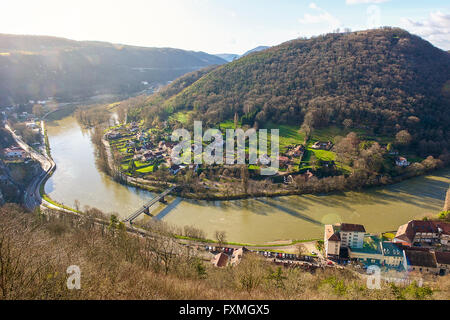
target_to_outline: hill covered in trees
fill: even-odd
[[[0,34],[0,104],[24,103],[30,99],[35,100],[56,97],[62,100],[69,100],[107,93],[117,94],[138,92],[149,87],[146,83],[150,84],[163,83],[174,79],[186,73],[211,65],[222,64],[226,61],[218,57],[201,52],[196,52],[167,48],[149,48],[120,45],[102,42],[77,41],[60,38],[41,36],[29,36]]]
[[[449,147],[450,133],[448,126],[450,119],[448,108],[450,101],[450,54],[435,47],[419,37],[397,28],[384,28],[350,33],[335,33],[308,39],[293,40],[247,56],[212,70],[177,94],[172,95],[163,101],[151,99],[142,114],[148,120],[167,118],[169,114],[182,110],[191,112],[191,118],[201,119],[211,125],[238,117],[246,123],[261,126],[269,122],[321,128],[333,125],[366,130],[374,134],[394,136],[400,131],[407,130],[412,136],[413,144],[421,143],[427,154],[440,154],[442,150]]]

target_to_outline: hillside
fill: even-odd
[[[305,40],[294,40],[242,58],[213,70],[180,93],[163,102],[149,105],[147,113],[150,117],[159,116],[179,110],[192,110],[195,117],[212,124],[231,119],[237,113],[240,118],[251,124],[257,121],[259,125],[270,122],[300,126],[309,112],[309,124],[315,128],[327,127],[331,125],[343,126],[344,119],[350,128],[361,128],[373,133],[393,136],[405,128],[412,134],[415,142],[422,141],[429,147],[432,154],[449,147],[450,135],[447,125],[450,121],[448,110],[450,94],[450,54],[437,48],[426,41],[401,29],[386,28],[351,33],[330,34]]]
[[[188,73],[178,78],[169,84],[164,87],[154,94],[145,99],[147,105],[159,105],[163,103],[168,99],[178,94],[190,86],[202,77],[217,68],[217,65],[214,65],[203,68],[199,70]],[[135,107],[128,111],[128,121],[137,121],[142,118],[147,119],[153,119],[153,115],[148,114],[146,113],[152,110],[148,108],[142,108],[139,103],[139,106],[133,105]],[[164,109],[163,112],[162,118],[166,118],[173,113],[168,110]]]
[[[32,300],[129,299],[133,300],[232,299],[252,300],[275,299],[344,299],[348,300],[387,299],[448,299],[450,276],[443,277],[420,288],[415,284],[406,286],[383,284],[380,290],[368,289],[366,279],[358,277],[354,272],[329,268],[310,271],[299,268],[282,268],[267,262],[255,255],[246,254],[239,266],[231,268],[213,268],[208,254],[184,248],[173,239],[173,229],[157,223],[149,225],[159,236],[135,236],[126,232],[115,219],[111,219],[108,227],[93,223],[102,213],[95,209],[90,209],[81,218],[66,214],[60,215],[46,209],[48,216],[26,213],[18,206],[6,205],[0,208],[0,248],[2,255],[0,270],[4,271],[0,285],[0,300],[28,299]],[[67,268],[72,265],[80,266],[81,274],[81,290],[67,290]]]
[[[133,93],[148,88],[148,85],[167,82],[191,71],[211,65],[222,64],[226,61],[218,57],[201,52],[196,52],[167,48],[147,48],[113,44],[102,42],[76,41],[60,38],[40,36],[25,36],[0,34],[0,104],[22,103],[30,99],[35,100],[56,97],[62,100],[69,100],[104,93]]]

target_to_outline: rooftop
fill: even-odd
[[[355,224],[342,223],[340,226],[340,231],[347,232],[366,232],[365,228],[363,225]]]
[[[435,252],[435,254],[436,262],[440,264],[445,264],[450,265],[450,252]]]
[[[335,233],[334,226],[332,225],[325,225],[325,236],[327,240],[332,241],[340,241],[340,237],[338,233]]]
[[[419,232],[422,233],[439,233],[440,229],[444,234],[450,234],[450,223],[442,222],[430,221],[416,220],[412,220],[405,224],[399,227],[397,232],[395,238],[411,242],[414,240],[415,234]]]
[[[384,256],[403,257],[403,250],[397,245],[393,243],[389,242],[383,242],[381,243],[383,254]]]
[[[428,251],[423,251],[407,249],[406,251],[405,251],[408,264],[408,265],[422,267],[436,268],[437,267],[435,255],[432,252]]]
[[[214,257],[212,262],[214,266],[219,267],[223,267],[227,266],[229,257],[224,253],[219,253]]]

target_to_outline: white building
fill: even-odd
[[[341,223],[343,224],[327,225],[325,227],[324,244],[325,254],[326,256],[335,257],[339,256],[340,250],[342,248],[352,248],[359,249],[363,248],[364,237],[366,233],[364,226],[356,224]]]
[[[364,237],[366,232],[364,226],[356,224],[351,224],[343,223],[339,226],[338,224],[338,229],[340,233],[341,243],[341,247],[359,248],[363,248]]]

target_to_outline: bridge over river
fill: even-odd
[[[130,216],[123,220],[124,223],[128,222],[132,224],[134,220],[138,218],[141,214],[145,213],[146,215],[154,217],[150,213],[150,208],[155,204],[158,202],[164,202],[164,198],[168,195],[175,189],[177,188],[177,186],[173,186],[162,193],[145,204],[139,209],[132,214]]]

